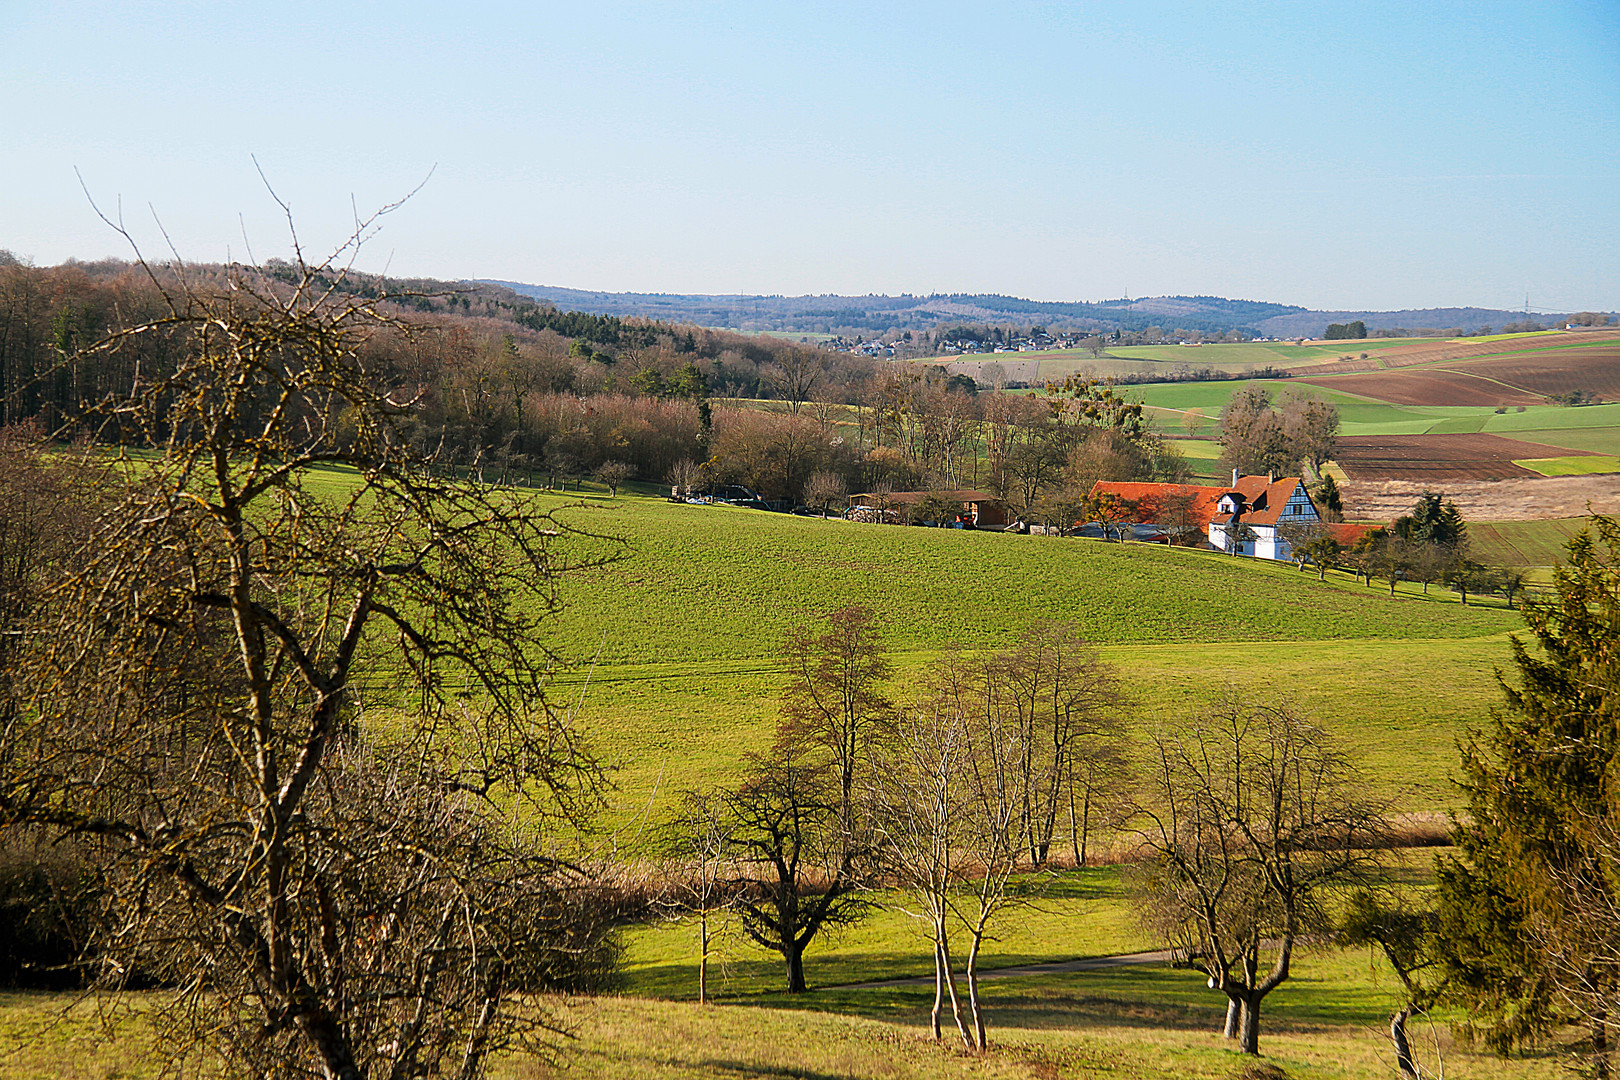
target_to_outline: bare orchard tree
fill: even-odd
[[[0,829],[33,828],[99,845],[107,879],[110,931],[96,946],[104,982],[147,976],[170,988],[159,1032],[173,1061],[206,1056],[232,1074],[261,1077],[481,1076],[490,1053],[546,1026],[545,1013],[513,995],[558,984],[599,951],[600,920],[580,898],[586,883],[557,844],[596,807],[600,776],[571,722],[545,703],[544,619],[556,608],[557,526],[518,493],[437,477],[404,436],[411,403],[369,366],[363,346],[378,330],[413,333],[343,287],[343,266],[301,261],[273,275],[238,269],[219,293],[190,288],[179,270],[151,272],[169,307],[163,318],[119,332],[94,348],[106,357],[147,347],[168,365],[142,371],[133,394],[88,411],[80,430],[143,450],[122,464],[124,486],[106,495],[67,571],[40,586],[11,663],[12,722],[0,732]]]
[[[966,726],[950,698],[937,696],[932,701],[915,705],[899,712],[892,751],[882,757],[871,777],[869,798],[881,864],[916,903],[901,906],[901,911],[921,924],[934,953],[935,995],[929,1016],[934,1040],[941,1039],[941,1013],[947,996],[964,1045],[972,1049],[975,1040],[964,1017],[950,941],[953,891],[962,875],[961,841],[964,759],[968,751]]]
[[[1331,925],[1322,905],[1328,889],[1369,880],[1388,833],[1382,805],[1367,798],[1364,782],[1323,731],[1285,707],[1228,701],[1193,723],[1154,739],[1151,770],[1144,778],[1137,810],[1141,842],[1151,856],[1143,878],[1144,894],[1173,936],[1183,931],[1194,959],[1229,1002],[1226,1031],[1246,1053],[1258,1054],[1261,1000],[1289,978],[1293,951],[1304,934]]]
[[[616,498],[618,489],[635,476],[635,466],[622,461],[608,461],[597,467],[593,474],[597,481],[608,486],[610,491],[610,498]]]
[[[847,484],[842,474],[833,471],[823,470],[812,474],[803,492],[805,504],[821,511],[823,519],[827,516],[829,509],[834,506],[843,507],[848,495]]]
[[[1020,731],[1020,829],[1031,865],[1040,866],[1048,860],[1061,818],[1104,781],[1101,775],[1082,776],[1080,763],[1089,757],[1100,763],[1119,760],[1105,752],[1117,749],[1123,735],[1124,695],[1116,672],[1069,623],[1037,622],[1022,632],[1015,648],[992,657],[984,670],[988,710],[1005,715]]]
[[[687,791],[682,794],[675,815],[666,828],[666,847],[669,857],[666,875],[672,886],[660,903],[678,916],[695,915],[698,925],[699,963],[698,1002],[703,1005],[708,999],[708,972],[712,944],[722,922],[739,901],[731,872],[736,848],[723,794],[710,791]]]

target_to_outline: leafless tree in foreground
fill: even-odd
[[[968,750],[966,725],[950,700],[937,696],[933,701],[901,711],[897,719],[894,745],[874,769],[869,797],[881,863],[916,901],[916,907],[904,906],[901,910],[924,926],[923,933],[932,945],[935,967],[935,996],[929,1017],[934,1040],[941,1038],[941,1013],[947,995],[961,1039],[970,1049],[976,1044],[963,1014],[950,941],[952,894],[962,875],[963,856],[960,852],[964,760]]]
[[[1245,1053],[1258,1054],[1260,1006],[1263,998],[1288,978],[1294,947],[1305,934],[1330,926],[1322,908],[1325,889],[1371,878],[1388,832],[1381,805],[1366,798],[1364,782],[1323,731],[1288,709],[1228,701],[1197,722],[1156,738],[1137,813],[1142,842],[1152,857],[1141,881],[1168,933],[1187,942],[1192,957],[1229,1001],[1226,1030]]]
[[[978,990],[978,961],[996,916],[1023,898],[1010,887],[1028,852],[1027,812],[1031,801],[1030,730],[1019,710],[1001,707],[996,680],[997,664],[954,655],[936,667],[929,698],[899,713],[889,751],[878,760],[872,774],[871,809],[884,865],[919,901],[917,915],[934,947],[936,990],[930,1025],[938,1040],[943,1000],[948,994],[959,1033],[968,1049],[983,1050],[989,1047],[983,1009]],[[951,931],[966,933],[966,1017],[954,968]]]
[[[111,898],[98,962],[109,986],[136,975],[170,987],[168,1012],[156,1026],[173,1060],[213,1056],[232,1075],[336,1078],[481,1075],[490,1052],[550,1028],[546,1012],[516,994],[569,983],[603,955],[599,916],[561,843],[595,806],[600,775],[569,724],[541,696],[549,658],[538,644],[541,621],[555,609],[556,525],[518,494],[436,477],[402,432],[411,403],[370,368],[362,347],[376,332],[411,333],[344,286],[340,264],[305,265],[301,257],[275,275],[239,270],[220,294],[189,289],[182,272],[152,272],[169,305],[166,317],[116,333],[96,349],[161,358],[162,368],[140,371],[133,394],[88,411],[82,424],[105,441],[141,449],[123,462],[124,488],[105,498],[69,571],[41,585],[8,664],[9,711],[0,738],[0,829],[36,827],[99,844]]]
[[[734,857],[733,825],[727,815],[724,795],[709,791],[685,791],[666,830],[666,849],[670,855],[668,872],[672,885],[659,905],[678,917],[693,915],[698,919],[699,963],[698,1001],[701,1005],[708,1002],[708,971],[714,937],[722,927],[718,925],[737,905],[739,896],[730,874]]]

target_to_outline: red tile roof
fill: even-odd
[[[1323,523],[1322,528],[1343,547],[1352,547],[1365,533],[1381,527],[1376,525],[1362,525],[1346,523]]]
[[[1094,484],[1092,494],[1111,493],[1122,500],[1137,503],[1136,520],[1141,523],[1156,522],[1167,496],[1190,495],[1193,499],[1190,509],[1191,516],[1201,530],[1206,528],[1214,515],[1218,499],[1228,489],[1203,486],[1140,482],[1100,482]]]
[[[1285,477],[1272,480],[1265,476],[1254,475],[1240,477],[1236,485],[1228,490],[1241,493],[1250,508],[1240,515],[1243,522],[1250,525],[1276,525],[1295,487],[1302,484],[1301,477]],[[1222,524],[1230,524],[1231,515],[1218,515],[1214,520]]]

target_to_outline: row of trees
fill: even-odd
[[[1331,568],[1347,569],[1370,584],[1376,579],[1387,582],[1392,596],[1399,581],[1413,581],[1422,585],[1425,593],[1431,584],[1440,584],[1457,592],[1465,605],[1470,594],[1501,594],[1510,607],[1526,587],[1527,573],[1524,567],[1488,565],[1472,559],[1467,527],[1456,504],[1435,491],[1422,492],[1411,512],[1396,519],[1390,526],[1367,530],[1348,548],[1320,527],[1306,525],[1285,527],[1282,531],[1292,546],[1293,557],[1302,570],[1307,561],[1317,568],[1319,579]]]
[[[1383,805],[1367,798],[1354,769],[1323,732],[1286,708],[1230,702],[1197,721],[1150,735],[1150,758],[1138,767],[1128,759],[1127,705],[1119,677],[1069,625],[1031,625],[1012,649],[986,656],[953,655],[935,665],[909,700],[896,702],[884,694],[891,673],[871,610],[850,606],[795,629],[785,650],[793,676],[773,748],[751,759],[737,784],[685,793],[669,833],[671,906],[698,916],[701,998],[717,917],[732,913],[751,941],[784,957],[789,992],[805,990],[804,954],[824,929],[860,918],[874,904],[872,886],[892,887],[934,952],[933,1035],[940,1038],[947,1004],[964,1045],[982,1051],[989,1043],[978,987],[981,952],[1002,913],[1039,892],[1024,875],[1052,864],[1064,839],[1074,865],[1084,865],[1094,832],[1127,829],[1145,859],[1137,879],[1144,906],[1229,1003],[1226,1032],[1245,1052],[1258,1052],[1261,1001],[1289,977],[1292,952],[1304,937],[1332,929],[1325,902],[1331,890],[1374,878],[1387,831]]]

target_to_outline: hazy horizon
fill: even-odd
[[[992,17],[967,4],[815,5],[762,9],[746,4],[487,5],[463,21],[421,3],[358,8],[298,1],[271,5],[5,5],[0,81],[12,106],[0,159],[0,246],[42,265],[130,254],[91,210],[74,169],[105,212],[122,216],[148,256],[168,255],[154,212],[183,258],[199,261],[287,255],[287,229],[252,160],[293,208],[306,251],[323,251],[345,236],[354,206],[363,214],[429,181],[368,246],[358,265],[403,276],[497,279],[591,291],[732,295],[999,294],[1053,302],[1184,294],[1247,298],[1334,312],[1473,306],[1558,313],[1620,307],[1620,61],[1613,50],[1620,10],[1606,2],[1360,5],[1012,4]]]

